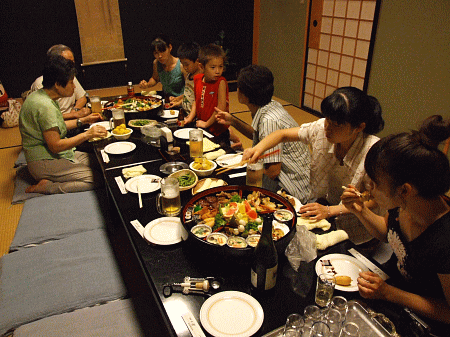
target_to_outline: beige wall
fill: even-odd
[[[450,0],[424,0],[390,1],[386,0],[382,2],[372,62],[372,68],[369,82],[368,93],[378,98],[383,108],[386,125],[380,136],[391,133],[405,131],[415,128],[426,117],[437,112],[450,115]],[[261,0],[261,9],[259,63],[268,66],[274,73],[276,81],[275,95],[298,105],[304,47],[304,35],[307,4],[289,0]]]

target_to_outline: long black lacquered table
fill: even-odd
[[[109,155],[110,163],[104,163],[98,151],[106,145],[100,143],[96,145],[96,153],[102,165],[108,191],[120,217],[120,221],[125,228],[151,289],[154,293],[154,298],[162,312],[167,318],[173,333],[178,336],[191,336],[181,316],[188,309],[200,323],[199,311],[206,298],[199,295],[175,293],[166,298],[163,294],[164,284],[180,282],[187,276],[194,277],[218,277],[224,280],[221,291],[229,290],[240,291],[254,296],[262,306],[264,311],[264,323],[255,336],[263,335],[284,324],[286,317],[293,312],[303,312],[304,307],[314,303],[314,298],[316,274],[314,269],[315,260],[308,264],[302,264],[298,272],[293,271],[284,255],[279,255],[279,270],[277,284],[275,290],[265,295],[252,294],[250,286],[250,267],[247,261],[228,261],[219,257],[200,255],[188,241],[168,246],[160,246],[149,244],[145,241],[131,224],[131,220],[138,220],[144,227],[153,220],[160,217],[156,209],[156,196],[160,190],[142,195],[143,208],[139,208],[137,194],[133,193],[122,194],[115,180],[116,176],[122,176],[122,169],[134,163],[143,165],[148,174],[164,176],[158,169],[165,161],[156,147],[145,144],[137,137],[129,140],[137,144],[136,149],[128,155]],[[347,241],[320,253],[320,255],[332,253],[346,253],[353,245]],[[233,170],[221,176],[230,185],[245,185],[245,177],[229,178],[229,174],[242,172],[242,170]],[[192,196],[191,190],[181,192],[182,205],[186,204]],[[356,293],[340,293],[350,300],[360,296]],[[181,156],[186,157],[187,153],[182,151]]]

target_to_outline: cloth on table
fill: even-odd
[[[322,250],[323,250],[331,246],[348,239],[349,238],[347,233],[343,230],[337,230],[329,233],[324,234],[320,235],[316,235],[316,245],[317,249]]]
[[[325,231],[329,230],[331,226],[330,222],[329,222],[325,219],[319,220],[319,221],[307,219],[299,216],[297,218],[297,226],[301,226],[301,225],[305,226],[308,230],[313,230],[311,229],[319,228]]]

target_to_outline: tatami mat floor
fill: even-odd
[[[22,210],[24,204],[11,205],[11,202],[14,190],[14,182],[15,174],[14,163],[21,149],[21,139],[18,127],[8,129],[0,128],[0,161],[3,165],[0,165],[0,243],[0,256],[6,254],[13,239]],[[251,123],[251,117],[250,113],[245,105],[238,103],[237,92],[230,92],[230,112],[247,123]],[[318,118],[285,101],[280,99],[275,99],[280,102],[299,124],[316,120]],[[126,87],[117,87],[115,88],[110,88],[91,90],[88,91],[91,96],[96,95],[104,97],[126,94]],[[244,148],[251,147],[252,141],[236,131],[243,144]],[[161,90],[157,86],[155,90]]]

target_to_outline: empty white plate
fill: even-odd
[[[225,291],[214,295],[207,299],[202,306],[200,312],[200,319],[201,323],[207,332],[216,337],[246,337],[251,336],[259,330],[264,320],[264,314],[263,309],[258,301],[254,298],[246,293],[235,291]]]
[[[155,244],[162,245],[172,245],[187,239],[188,234],[182,225],[179,217],[164,217],[153,220],[145,226],[144,233],[144,238],[148,241]]]
[[[125,183],[125,188],[130,192],[134,193],[138,193],[137,189],[137,185],[139,182],[139,189],[140,193],[150,193],[160,189],[160,177],[153,175],[145,174],[147,175],[142,175],[131,178]]]
[[[106,153],[111,154],[123,154],[128,153],[132,151],[136,148],[135,144],[131,142],[116,142],[114,143],[108,144],[104,149]]]

